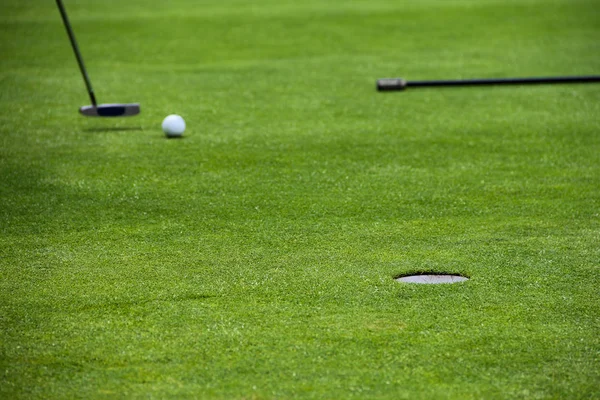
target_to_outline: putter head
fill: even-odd
[[[140,103],[132,103],[130,104],[105,104],[84,106],[79,109],[80,113],[85,116],[102,117],[111,117],[132,116],[136,115],[140,113]]]
[[[386,78],[377,80],[377,91],[396,91],[403,90],[407,87],[407,82],[401,78]]]

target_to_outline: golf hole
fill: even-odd
[[[395,278],[396,281],[405,283],[424,284],[450,284],[462,282],[469,280],[469,278],[460,275],[454,274],[440,274],[428,273],[426,274],[416,274],[406,275],[400,276]]]

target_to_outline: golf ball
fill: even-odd
[[[163,120],[162,124],[162,128],[167,137],[178,137],[182,136],[184,131],[185,131],[186,125],[184,120],[181,116],[173,114],[174,115],[169,115]]]

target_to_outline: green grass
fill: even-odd
[[[52,1],[3,0],[0,8],[0,398],[165,398],[250,399],[293,398],[470,399],[599,398],[600,326],[599,286],[600,240],[600,85],[427,89],[385,94],[375,92],[375,79],[394,76],[417,79],[600,74],[600,7],[596,0],[418,1],[365,0],[328,2],[179,0],[166,2],[66,0],[66,5],[100,102],[141,102],[142,115],[128,119],[103,120],[82,118],[75,110],[89,102],[60,18]],[[462,273],[472,278],[464,284],[435,286],[399,284],[392,277],[422,271]],[[180,113],[189,125],[184,140],[165,140],[159,123],[169,113]]]

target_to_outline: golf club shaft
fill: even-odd
[[[472,86],[495,85],[513,85],[536,84],[549,84],[572,83],[585,83],[600,82],[600,76],[572,76],[568,77],[540,77],[518,78],[479,79],[455,80],[408,81],[399,78],[395,78],[381,79],[377,81],[377,89],[380,91],[394,91],[403,90],[409,87],[432,87],[455,86]]]
[[[97,104],[92,86],[84,64],[83,59],[81,55],[73,32],[67,15],[62,0],[56,0],[57,4],[63,20],[64,25],[66,29],[75,54],[78,62],[79,67],[85,82],[87,90],[91,100],[93,106],[95,107]]]

